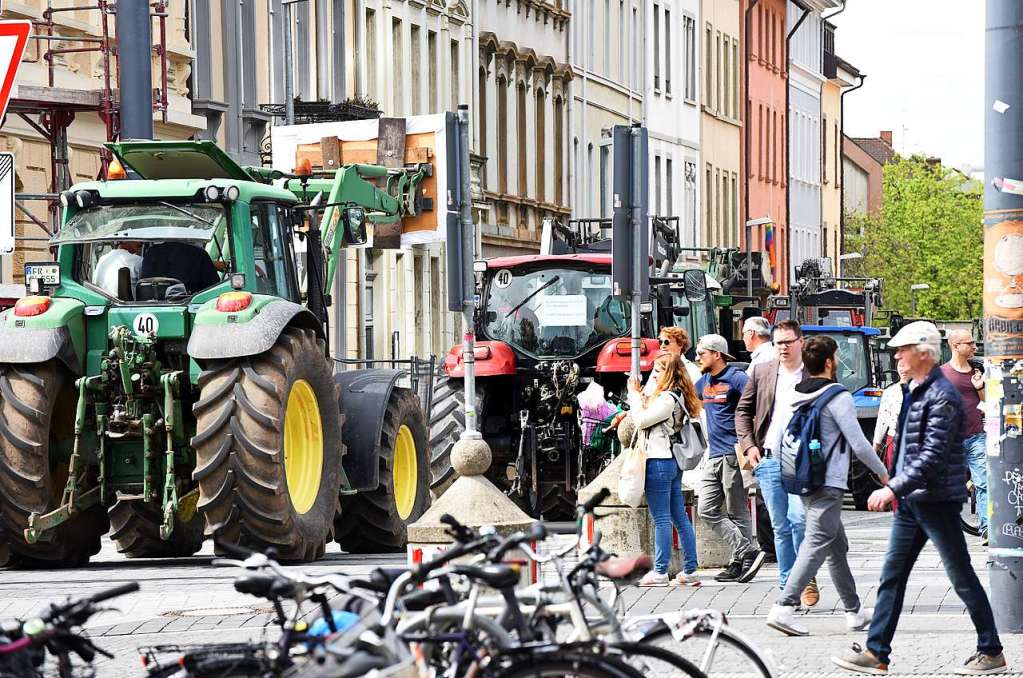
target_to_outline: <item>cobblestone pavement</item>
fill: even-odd
[[[236,641],[260,637],[271,616],[265,602],[235,592],[232,585],[237,570],[211,566],[210,544],[198,557],[172,560],[123,560],[109,543],[87,568],[58,571],[5,571],[0,574],[0,618],[26,615],[48,601],[87,594],[122,582],[138,580],[142,591],[113,602],[120,609],[95,616],[89,626],[99,645],[117,654],[116,659],[99,664],[99,676],[128,676],[142,673],[135,648],[145,645]],[[768,564],[749,584],[719,584],[713,581],[714,569],[701,573],[701,587],[630,588],[623,595],[631,615],[645,615],[696,607],[712,607],[726,612],[732,624],[763,648],[784,676],[832,675],[831,656],[846,649],[852,641],[863,642],[866,634],[846,632],[840,604],[825,570],[818,579],[823,591],[820,604],[805,616],[812,635],[804,638],[788,638],[764,626],[764,618],[777,593],[777,568]],[[892,672],[920,675],[949,673],[974,651],[975,636],[963,606],[952,590],[935,551],[929,547],[922,554],[912,578],[892,657]],[[888,515],[846,512],[846,523],[851,545],[850,561],[866,605],[873,604],[887,539]],[[339,571],[359,575],[381,565],[398,566],[404,559],[398,555],[356,556],[341,553],[334,548],[325,559],[303,569],[313,573]],[[1012,667],[1023,670],[1023,637],[1009,635],[1003,638]],[[969,538],[975,567],[983,583],[987,583],[986,555],[975,538]]]

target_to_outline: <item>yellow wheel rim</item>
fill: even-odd
[[[318,495],[323,464],[323,439],[322,424],[315,394],[307,381],[299,380],[293,384],[286,404],[284,434],[284,457],[286,478],[291,502],[297,513],[304,514],[312,508]]]
[[[398,514],[401,519],[405,520],[411,515],[416,501],[418,478],[418,469],[416,445],[411,431],[408,426],[402,425],[399,429],[395,444],[393,468],[393,478],[395,502]]]

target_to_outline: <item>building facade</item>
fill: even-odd
[[[834,50],[833,26],[825,24],[825,74],[828,78],[822,86],[822,161],[821,165],[822,179],[822,256],[831,257],[836,267],[840,266],[839,256],[842,252],[842,236],[845,212],[843,206],[842,181],[842,166],[843,93],[859,83],[860,75],[855,68],[836,57]]]
[[[647,0],[645,27],[646,41],[646,75],[644,85],[644,121],[648,130],[649,148],[649,214],[677,218],[683,247],[699,247],[703,245],[699,216],[700,174],[700,53],[700,0]]]
[[[892,143],[892,131],[881,131],[878,138],[861,138],[843,137],[843,192],[846,214],[861,213],[877,214],[882,207],[884,166],[896,156]]]
[[[105,67],[101,52],[83,49],[99,43],[75,42],[75,38],[101,39],[103,15],[95,7],[52,13],[52,27],[46,27],[44,13],[48,6],[47,0],[26,0],[17,4],[5,2],[1,16],[4,20],[25,19],[35,21],[34,35],[45,34],[50,30],[56,37],[68,37],[69,41],[29,39],[0,136],[0,150],[14,153],[16,193],[40,195],[76,182],[96,179],[101,171],[100,147],[107,139],[107,126],[99,114],[101,90],[107,75],[116,89],[116,60]],[[154,113],[155,136],[165,139],[187,138],[203,128],[204,120],[192,114],[190,84],[192,48],[187,30],[186,3],[173,1],[167,5],[165,52],[167,60],[166,110]],[[19,199],[19,204],[30,214],[15,210],[15,252],[0,257],[0,283],[21,283],[25,261],[49,260],[48,243],[49,229],[56,226],[56,210],[50,212],[47,200]],[[61,158],[60,144],[53,144],[39,132],[49,126],[51,130],[60,129],[67,145],[66,157]],[[163,91],[161,57],[152,55],[153,88]],[[116,24],[113,13],[107,17],[111,48]],[[50,49],[84,48],[78,52],[49,53]],[[159,42],[159,21],[153,20],[153,39]],[[51,67],[52,63],[53,87],[49,85]]]
[[[741,212],[746,220],[771,219],[771,225],[751,227],[752,249],[770,254],[772,278],[782,291],[786,288],[788,267],[786,243],[789,235],[787,202],[788,176],[786,169],[786,104],[788,80],[785,50],[786,0],[744,0],[742,7],[744,26],[741,49],[745,56],[748,90],[744,89],[742,98],[746,102],[742,162],[746,185],[743,197],[744,208]],[[743,227],[742,247],[746,247]]]
[[[570,12],[560,3],[526,0],[513,3],[478,0],[479,24],[477,60],[472,65],[474,96],[474,151],[486,161],[482,179],[486,208],[480,228],[484,256],[538,251],[541,223],[545,217],[564,219],[570,214],[569,167],[569,121],[574,74],[569,62]]]
[[[740,97],[741,78],[739,38],[742,21],[739,0],[701,0],[702,55],[701,84],[701,162],[702,182],[701,211],[703,242],[715,247],[735,247],[739,246],[741,180],[740,155],[743,147],[742,120],[744,106]]]

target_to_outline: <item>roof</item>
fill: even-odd
[[[836,56],[837,64],[838,68],[844,70],[854,77],[862,77],[863,74],[854,66],[847,61],[842,58],[843,57]]]
[[[611,254],[584,254],[562,255],[523,255],[492,258],[487,261],[489,268],[514,268],[519,266],[544,263],[549,264],[583,264],[587,263],[607,266],[611,266],[612,258]]]
[[[886,164],[892,161],[897,154],[892,147],[880,138],[859,138],[849,137],[856,145],[882,165]]]
[[[880,335],[881,330],[875,327],[853,326],[832,326],[810,325],[802,325],[801,328],[805,334],[824,333],[848,333],[863,334],[867,336],[875,336]]]

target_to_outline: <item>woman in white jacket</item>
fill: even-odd
[[[628,399],[631,417],[640,433],[638,443],[645,451],[647,460],[645,487],[646,500],[654,523],[654,569],[642,578],[639,586],[660,586],[669,584],[668,571],[672,546],[672,523],[679,533],[684,557],[684,567],[674,581],[681,585],[692,583],[690,577],[697,569],[696,539],[692,524],[685,512],[681,483],[682,472],[672,453],[671,435],[682,425],[686,415],[694,418],[699,416],[701,405],[693,384],[681,362],[672,355],[662,355],[655,361],[654,372],[658,375],[656,388],[648,396],[644,396],[637,380],[630,380]]]

